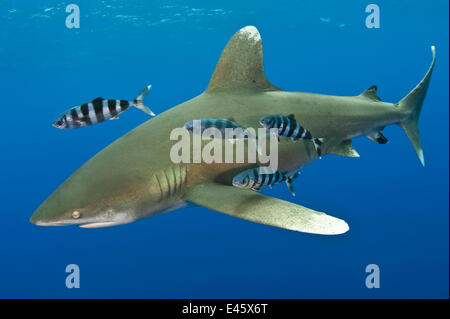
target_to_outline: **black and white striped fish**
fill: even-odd
[[[226,138],[226,129],[234,129],[234,135],[230,138],[238,139],[242,139],[249,138],[256,139],[256,137],[246,130],[246,129],[234,122],[234,119],[226,119],[206,118],[188,121],[183,126],[191,133],[197,132],[201,134],[208,129],[213,128],[219,130],[222,135],[222,137]],[[198,124],[198,127],[194,126]]]
[[[244,171],[235,176],[232,181],[233,186],[240,188],[252,189],[257,191],[266,186],[272,187],[274,185],[282,182],[286,182],[287,187],[293,196],[295,196],[295,191],[293,187],[292,183],[300,174],[299,172],[289,173],[282,173],[269,167],[257,167],[259,168],[249,169]]]
[[[227,139],[233,143],[237,140],[250,139],[255,140],[255,146],[258,153],[261,154],[261,151],[257,142],[257,137],[244,128],[238,124],[234,122],[233,118],[227,119],[203,118],[189,121],[184,124],[185,129],[192,134],[198,134],[202,135],[207,129],[213,128],[218,130],[221,134],[222,138]],[[232,133],[234,135],[227,137],[227,129],[234,130],[228,134]]]
[[[148,93],[152,85],[148,85],[133,101],[121,100],[110,100],[99,97],[87,103],[81,104],[83,105],[73,107],[58,116],[53,123],[53,126],[62,129],[70,129],[90,126],[104,121],[118,118],[118,115],[125,111],[131,106],[133,106],[152,116],[156,116],[148,107],[143,104],[143,99]]]
[[[273,128],[277,129],[278,136],[283,136],[292,138],[293,142],[299,139],[307,140],[311,140],[319,157],[322,157],[322,152],[321,147],[325,140],[324,138],[317,138],[312,136],[310,132],[300,125],[296,120],[294,115],[292,114],[287,116],[277,115],[272,115],[264,117],[260,120],[260,124],[265,128],[269,130]]]

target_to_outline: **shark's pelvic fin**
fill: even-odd
[[[423,104],[430,82],[436,59],[435,47],[431,46],[432,56],[432,62],[426,74],[420,83],[405,97],[398,103],[399,107],[403,109],[409,115],[403,122],[399,123],[406,133],[417,154],[423,166],[425,165],[422,146],[419,132],[418,123]]]
[[[366,98],[371,100],[374,101],[381,101],[381,100],[377,95],[377,89],[378,89],[376,85],[374,85],[369,88],[361,94],[360,93],[360,97]]]
[[[316,234],[333,235],[345,233],[349,228],[346,222],[340,219],[285,201],[275,198],[266,196],[246,189],[242,189],[215,183],[204,183],[193,187],[185,194],[184,199],[190,202],[236,217],[255,222],[296,231]]]
[[[206,92],[210,92],[230,89],[237,90],[245,89],[250,90],[263,90],[267,91],[279,89],[272,85],[266,78],[264,72],[264,62],[261,36],[256,28],[252,26],[248,26],[239,30],[229,41],[222,54],[211,79]]]
[[[353,148],[352,144],[352,140],[346,140],[328,150],[327,153],[341,155],[341,156],[352,157],[360,157],[359,153]]]

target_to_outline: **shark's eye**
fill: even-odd
[[[81,215],[79,211],[74,211],[72,212],[72,216],[75,220],[76,219],[80,218]]]

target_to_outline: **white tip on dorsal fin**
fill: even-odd
[[[374,101],[381,101],[381,100],[377,95],[377,86],[375,85],[373,85],[361,94],[360,96]]]
[[[238,31],[230,40],[224,50],[214,72],[206,91],[209,92],[217,90],[238,89],[269,90],[279,90],[266,79],[264,72],[264,61],[261,36],[256,28],[252,26],[246,26]]]

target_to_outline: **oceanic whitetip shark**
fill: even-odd
[[[262,43],[260,35],[255,27],[248,26],[236,32],[225,48],[205,92],[149,120],[118,139],[89,160],[71,176],[43,202],[30,218],[30,222],[37,225],[77,225],[88,228],[102,227],[128,223],[191,204],[198,205],[242,219],[302,232],[320,234],[344,234],[349,228],[345,221],[290,202],[267,196],[248,189],[242,189],[232,186],[233,177],[256,164],[244,163],[173,163],[169,155],[171,148],[176,142],[168,138],[173,128],[182,127],[188,121],[200,118],[233,118],[240,126],[257,128],[262,117],[273,114],[292,115],[313,135],[326,138],[322,155],[335,154],[352,157],[360,156],[352,147],[351,139],[361,136],[367,136],[382,143],[381,131],[388,125],[397,124],[403,128],[410,140],[420,160],[424,165],[424,158],[418,128],[419,117],[435,62],[435,50],[432,46],[433,59],[430,68],[420,83],[398,103],[384,103],[376,94],[377,88],[373,86],[358,96],[336,96],[284,91],[271,84],[264,75]],[[278,150],[278,170],[283,171],[295,171],[319,158],[311,141],[294,142],[286,138],[280,142]]]

